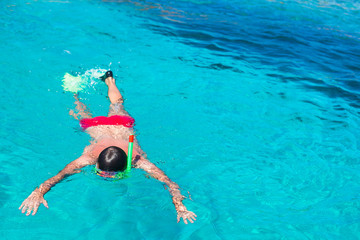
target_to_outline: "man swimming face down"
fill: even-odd
[[[96,164],[97,170],[97,174],[103,177],[115,178],[124,176],[126,169],[131,167],[141,169],[148,173],[152,177],[165,184],[171,195],[177,214],[177,221],[183,220],[186,225],[189,220],[192,224],[196,219],[196,214],[188,210],[182,202],[186,197],[181,194],[178,184],[174,182],[159,168],[148,160],[146,155],[136,141],[134,141],[134,150],[135,156],[129,159],[129,163],[133,166],[127,166],[128,163],[126,154],[122,149],[126,149],[128,135],[134,135],[133,125],[134,121],[128,112],[124,109],[123,102],[123,98],[115,83],[112,72],[110,70],[104,75],[105,83],[108,87],[108,96],[111,103],[110,107],[109,117],[100,116],[93,118],[86,105],[81,102],[77,94],[74,95],[76,108],[80,113],[76,114],[71,110],[69,114],[79,121],[78,115],[81,121],[86,121],[91,124],[84,124],[86,130],[94,140],[84,151],[80,157],[66,165],[59,173],[47,180],[34,190],[22,203],[19,208],[23,213],[35,215],[41,203],[48,209],[47,201],[43,197],[53,186],[61,181],[66,177],[73,174],[81,172],[80,169],[87,166]],[[104,124],[92,124],[94,122],[98,123],[99,119]],[[121,126],[125,128],[120,131],[118,131]],[[103,131],[105,127],[107,131]]]

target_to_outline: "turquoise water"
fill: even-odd
[[[0,71],[2,90],[0,94],[0,159],[2,166],[0,173],[0,239],[106,239],[110,238],[151,239],[360,239],[359,159],[360,111],[359,49],[360,45],[359,19],[360,7],[358,1],[214,1],[210,0],[176,1],[5,1],[0,8],[0,37],[2,44]],[[167,190],[156,180],[146,178],[141,170],[134,170],[132,178],[113,183],[95,176],[89,168],[64,180],[45,195],[50,209],[41,206],[36,216],[25,217],[17,208],[36,186],[54,175],[69,162],[77,158],[90,138],[80,130],[77,122],[68,115],[68,111],[74,108],[72,95],[62,90],[61,81],[65,73],[90,75],[88,87],[79,95],[95,115],[106,115],[108,107],[105,86],[91,78],[94,72],[110,68],[114,71],[118,85],[126,99],[126,107],[135,119],[138,139],[151,160],[164,170],[171,179],[178,183],[186,196],[185,205],[199,216],[195,224],[176,223],[176,214]]]

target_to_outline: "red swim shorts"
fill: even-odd
[[[80,125],[84,131],[86,129],[89,127],[97,126],[102,125],[122,125],[122,126],[130,128],[134,126],[134,124],[135,120],[132,117],[128,116],[113,115],[113,116],[108,117],[100,116],[93,118],[88,118],[80,120]]]

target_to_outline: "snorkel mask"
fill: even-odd
[[[127,177],[129,174],[131,170],[131,164],[132,160],[133,148],[134,135],[130,135],[129,138],[128,150],[127,159],[127,166],[125,170],[121,172],[105,171],[103,171],[95,167],[94,170],[95,173],[100,176],[106,178],[122,179]]]

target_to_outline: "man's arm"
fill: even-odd
[[[26,214],[27,216],[31,214],[35,215],[41,203],[43,203],[45,207],[49,208],[47,202],[44,198],[44,195],[56,184],[67,176],[80,172],[79,169],[84,167],[88,165],[96,164],[96,159],[91,158],[91,157],[86,155],[82,155],[82,156],[68,164],[66,167],[53,177],[47,180],[34,190],[24,201],[19,208],[23,213],[27,212]]]
[[[179,222],[182,217],[185,224],[187,224],[187,220],[189,220],[192,224],[196,219],[196,214],[190,211],[188,211],[184,204],[182,202],[185,198],[181,193],[179,189],[179,187],[175,182],[171,181],[169,177],[160,169],[157,166],[146,159],[145,158],[141,158],[136,162],[135,167],[140,168],[144,170],[148,173],[154,178],[164,183],[168,186],[170,194],[171,194],[173,203],[177,212],[177,221]]]

